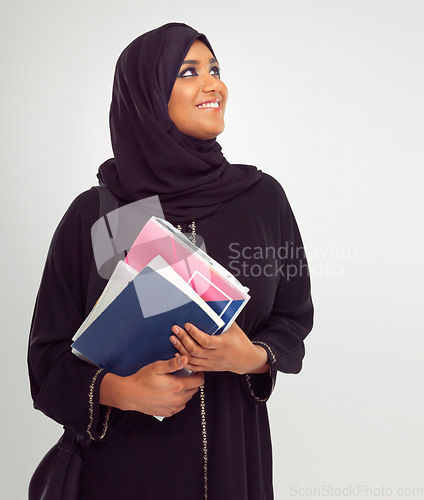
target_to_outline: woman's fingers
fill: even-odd
[[[187,363],[186,368],[194,372],[200,371],[204,372],[213,371],[218,371],[214,368],[211,368],[208,363],[207,360],[199,360],[199,364]],[[202,364],[201,361],[205,361]]]
[[[178,351],[181,356],[186,356],[193,361],[193,358],[200,359],[204,359],[201,355],[201,347],[194,343],[196,345],[192,345],[187,337],[183,341],[175,336],[170,336],[170,340],[174,346]],[[201,371],[200,369],[196,371]]]
[[[195,372],[202,371],[216,371],[222,369],[222,360],[218,359],[223,357],[224,352],[218,347],[226,344],[219,341],[221,339],[208,335],[200,330],[192,324],[186,323],[184,329],[175,324],[172,328],[173,335],[171,335],[170,340],[181,355],[187,355],[189,359],[186,368]]]
[[[191,356],[201,356],[202,352],[202,346],[197,343],[183,328],[182,328],[175,325],[172,327],[172,331],[175,335],[175,339],[171,339],[177,349],[180,350],[180,344],[182,344],[182,347],[186,349],[186,353],[187,353]]]
[[[182,343],[176,336],[172,335],[170,338],[170,340],[174,346],[178,351],[181,355],[191,356],[190,355],[190,354]]]
[[[176,335],[185,346],[186,348],[199,346],[205,349],[216,349],[219,342],[219,338],[207,334],[191,324],[187,323],[186,322],[185,329],[174,325],[172,328],[173,333]]]
[[[214,341],[216,339],[202,331],[195,326],[189,323],[185,323],[185,329],[194,340],[200,345],[204,348],[213,348]]]
[[[187,351],[181,341],[174,336],[171,336],[170,340],[181,355],[185,355],[189,358],[190,362],[184,367],[192,371],[199,372],[203,372],[205,367],[208,371],[208,359],[202,357],[196,356]],[[190,363],[191,369],[189,366]]]

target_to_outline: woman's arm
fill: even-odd
[[[99,387],[106,372],[77,358],[71,351],[72,337],[82,322],[85,314],[87,292],[92,256],[90,229],[99,212],[99,204],[97,192],[89,190],[83,193],[74,200],[60,222],[53,236],[49,249],[39,289],[32,319],[28,351],[28,366],[34,407],[61,424],[69,427],[78,434],[87,434],[94,439],[100,439],[106,428],[108,410],[99,404]]]
[[[83,321],[86,311],[92,251],[90,230],[99,213],[99,199],[95,190],[90,190],[77,197],[71,205],[56,229],[49,249],[33,315],[28,350],[28,365],[34,406],[61,424],[69,427],[77,433],[84,434],[95,440],[102,439],[107,428],[108,418],[111,406],[123,409],[130,409],[156,415],[168,415],[180,410],[203,382],[203,375],[199,374],[185,379],[168,374],[184,366],[187,360],[183,358],[180,365],[176,358],[166,362],[158,362],[143,368],[130,377],[119,377],[81,360],[71,352],[72,337]]]

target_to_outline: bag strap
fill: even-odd
[[[119,208],[119,201],[109,190],[106,185],[102,184],[95,187],[99,197],[99,212],[98,219],[104,217],[106,225],[108,229],[111,240],[112,245],[116,245],[115,244],[111,231],[108,219],[107,214],[116,209]],[[93,256],[88,285],[88,297],[91,297],[94,292],[93,291],[92,287],[98,277],[98,272],[95,260]],[[117,254],[116,248],[114,248],[115,254]]]
[[[42,500],[52,500],[61,499],[65,479],[71,459],[78,446],[77,441],[77,435],[70,429],[64,426],[64,432],[57,445],[58,453],[57,451],[56,461],[51,471],[51,473],[42,496]]]
[[[110,239],[115,255],[119,254],[118,253],[115,243],[113,235],[109,222],[108,218],[108,214],[118,208],[119,208],[119,204],[118,200],[111,192],[106,185],[102,184],[96,187],[99,195],[100,202],[99,215],[99,219],[103,216],[109,235]]]
[[[105,216],[110,212],[118,208],[119,206],[119,201],[111,192],[105,184],[100,185],[95,187],[98,193],[100,201],[99,218]]]

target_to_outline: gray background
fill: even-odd
[[[229,161],[251,163],[276,177],[284,186],[300,225],[312,270],[316,325],[306,342],[307,354],[302,372],[296,376],[280,374],[277,387],[269,405],[274,447],[275,499],[302,497],[301,488],[367,486],[384,498],[381,488],[391,488],[394,499],[398,488],[423,487],[423,341],[421,280],[423,275],[422,196],[423,173],[424,3],[420,1],[343,1],[297,0],[273,2],[233,1],[197,2],[91,1],[24,1],[1,3],[1,49],[2,293],[1,433],[0,496],[5,499],[25,499],[28,480],[38,461],[60,434],[60,426],[32,409],[26,369],[26,350],[29,325],[48,246],[55,227],[75,196],[96,183],[97,166],[110,156],[108,115],[114,66],[119,53],[136,35],[170,21],[185,22],[208,35],[223,68],[222,78],[230,90],[225,132],[219,140]],[[336,490],[327,498],[340,498],[350,492]]]

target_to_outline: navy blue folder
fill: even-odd
[[[199,303],[204,303],[204,308],[193,300],[182,290],[147,265],[71,346],[75,353],[110,372],[123,376],[131,375],[143,366],[159,360],[167,360],[173,357],[177,351],[170,341],[171,328],[174,324],[184,327],[185,322],[190,322],[206,333],[213,334],[221,327],[211,318],[209,306],[199,297]]]

